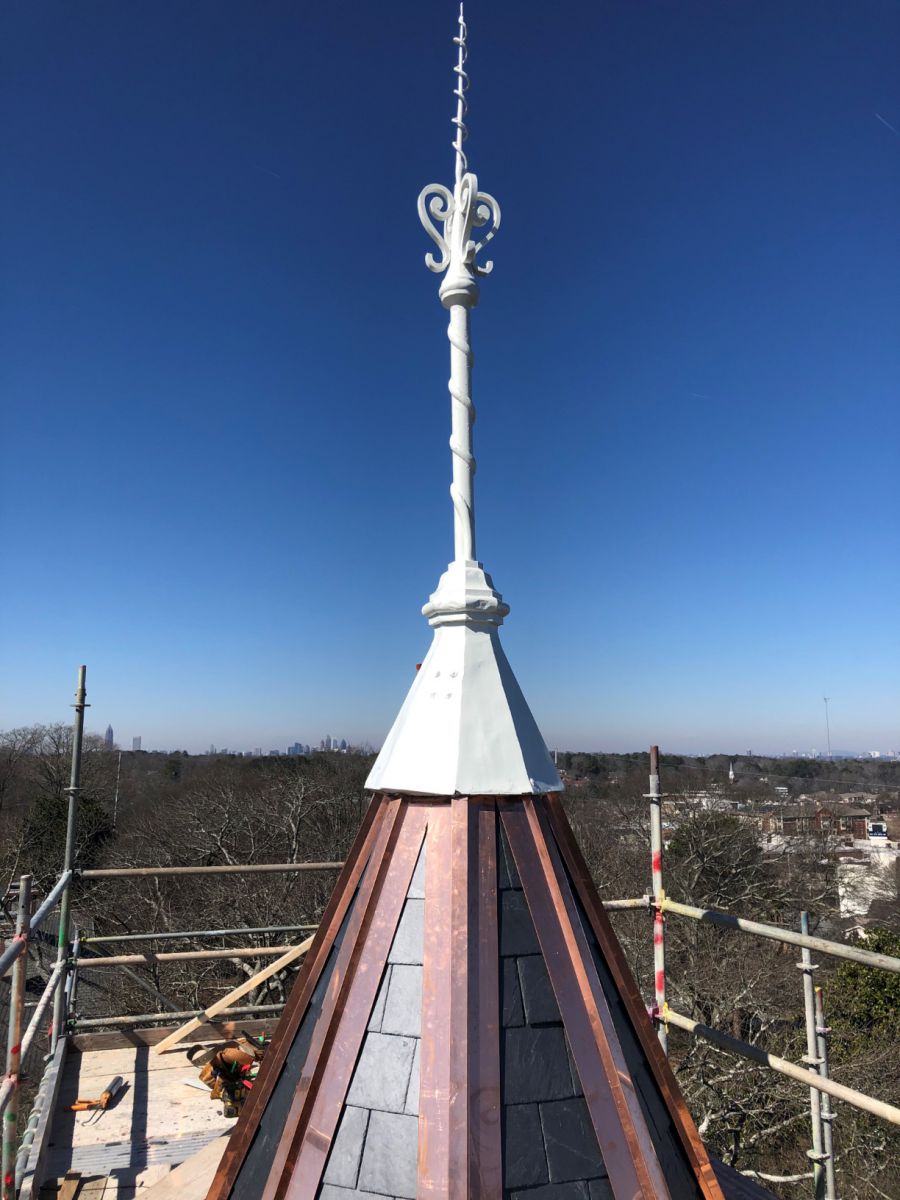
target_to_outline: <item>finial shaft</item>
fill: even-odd
[[[469,86],[468,76],[464,68],[467,56],[467,27],[464,19],[463,4],[461,1],[458,21],[459,27],[459,34],[453,39],[458,48],[458,60],[453,72],[458,76],[454,94],[457,98],[457,107],[456,116],[451,119],[456,128],[456,135],[454,143],[455,155],[455,184],[459,184],[468,168],[467,158],[463,149],[463,144],[469,135],[465,122],[467,107],[465,94]]]
[[[453,477],[450,491],[454,509],[454,562],[465,564],[475,562],[474,489],[475,462],[471,438],[475,415],[472,399],[472,355],[470,345],[470,317],[479,295],[478,279],[491,273],[492,262],[479,263],[478,255],[497,232],[500,222],[500,207],[492,196],[479,190],[477,177],[470,172],[463,146],[468,134],[465,122],[467,107],[465,96],[469,83],[465,68],[467,53],[467,29],[461,2],[458,20],[458,34],[452,38],[458,50],[455,72],[456,115],[451,119],[455,127],[455,185],[452,191],[442,184],[430,184],[420,193],[418,204],[419,218],[441,255],[426,254],[427,268],[445,276],[439,290],[440,299],[449,313],[448,336],[451,348],[451,373],[450,382],[452,425],[451,440]]]

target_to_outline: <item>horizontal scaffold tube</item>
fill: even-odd
[[[207,960],[280,956],[294,947],[283,946],[268,946],[154,953],[150,951],[140,954],[97,957],[77,957],[71,965],[79,969],[102,969],[123,966],[146,965],[168,962],[203,961]]]
[[[122,933],[110,935],[82,937],[82,946],[137,941],[197,939],[229,936],[277,933],[296,931],[307,932],[318,928],[313,924],[297,924],[260,927],[245,927],[225,929],[194,930],[175,932],[148,932]]]
[[[79,872],[79,877],[83,879],[101,879],[176,876],[190,876],[290,872],[301,871],[325,871],[338,870],[344,866],[342,860],[332,862],[312,862],[245,864],[222,864],[218,865],[131,867],[87,869]]]
[[[185,1021],[205,1016],[204,1010],[187,1010],[185,1011],[171,1011],[125,1016],[102,1018],[78,1019],[71,1023],[75,1034],[83,1030],[109,1027],[124,1028],[159,1022]],[[284,1006],[283,1002],[261,1005],[248,1005],[226,1008],[209,1020],[212,1025],[239,1015],[280,1012]]]
[[[668,1008],[663,1018],[667,1022],[711,1042],[732,1053],[748,1058],[799,1082],[845,1102],[895,1125],[900,1125],[900,1108],[874,1098],[832,1080],[821,1077],[809,1069],[769,1053],[759,1047],[702,1024]]]
[[[674,901],[666,897],[660,906],[665,913],[679,915],[700,921],[738,930],[785,943],[807,948],[868,966],[900,973],[900,958],[875,952],[813,936],[799,933],[776,926],[739,917],[713,909],[699,908]]]

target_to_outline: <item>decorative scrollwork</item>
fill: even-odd
[[[436,273],[442,273],[450,263],[450,251],[445,235],[440,232],[434,223],[435,220],[446,228],[453,209],[454,202],[452,193],[443,184],[430,184],[423,189],[418,198],[418,211],[421,223],[441,253],[441,258],[437,261],[431,251],[425,254],[426,267]]]
[[[493,269],[492,260],[482,264],[477,261],[477,255],[495,236],[500,224],[501,216],[499,204],[490,194],[478,191],[477,177],[469,171],[461,179],[452,193],[441,184],[429,184],[418,196],[418,211],[422,225],[440,251],[439,259],[430,252],[425,255],[426,266],[437,274],[449,269],[448,279],[441,288],[447,289],[452,278],[454,289],[469,290],[473,300],[477,295],[476,277],[488,275]],[[487,227],[486,232],[477,241],[472,237],[473,231]]]

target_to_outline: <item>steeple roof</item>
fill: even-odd
[[[481,1196],[505,1200],[720,1200],[722,1193],[556,797],[421,799],[379,796],[373,802],[209,1194],[209,1200],[425,1198]]]

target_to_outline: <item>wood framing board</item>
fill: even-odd
[[[175,1030],[176,1026],[168,1026],[122,1030],[113,1030],[76,1034],[67,1039],[71,1048],[82,1052],[126,1048],[133,1046],[152,1046],[163,1040]],[[270,1037],[278,1022],[278,1016],[264,1019],[253,1019],[229,1018],[204,1024],[185,1040],[182,1051],[198,1043],[219,1042],[235,1038],[245,1031],[254,1035],[264,1034]]]

